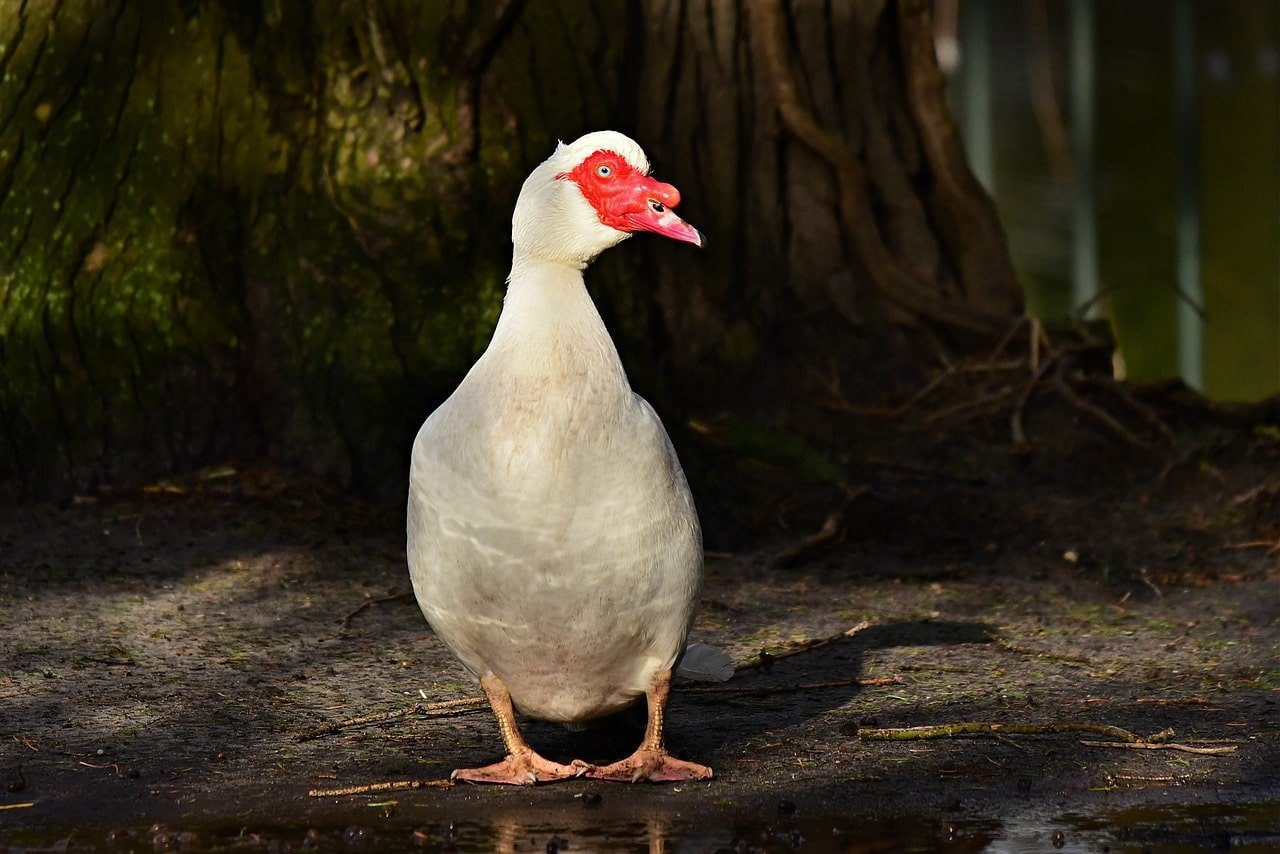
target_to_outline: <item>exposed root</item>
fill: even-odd
[[[1059,374],[1054,381],[1055,389],[1063,400],[1077,410],[1094,421],[1116,438],[1137,449],[1148,451],[1152,450],[1151,444],[1140,439],[1120,422],[1104,410],[1077,394],[1068,381]]]

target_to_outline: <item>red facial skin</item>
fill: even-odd
[[[656,180],[635,169],[624,158],[611,151],[600,149],[585,159],[569,172],[559,174],[557,178],[573,181],[596,211],[601,223],[623,232],[650,231],[678,240],[702,246],[705,240],[697,230],[683,221],[671,210],[680,203],[680,194],[674,186]]]

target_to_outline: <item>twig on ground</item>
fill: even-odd
[[[362,727],[417,715],[429,717],[446,717],[468,713],[487,707],[487,700],[483,698],[462,698],[458,699],[428,703],[416,703],[409,707],[388,712],[351,718],[325,725],[298,735],[295,740],[299,742],[311,740],[338,732],[345,729]]]
[[[1001,649],[1018,654],[1049,658],[1065,662],[1085,664],[1093,664],[1093,659],[1089,657],[1038,649],[1021,645],[1002,639],[997,638],[995,642]]]
[[[116,776],[123,776],[118,763],[100,764],[96,764],[81,760],[78,764],[82,766],[98,770],[112,770]]]
[[[1280,538],[1274,541],[1264,540],[1252,541],[1234,544],[1228,544],[1223,546],[1224,550],[1239,550],[1259,548],[1265,548],[1264,557],[1269,557],[1280,554]]]
[[[901,680],[895,677],[874,677],[863,679],[857,678],[798,684],[766,686],[735,686],[684,688],[679,690],[679,694],[708,695],[724,696],[731,695],[763,696],[844,687],[860,687],[895,684],[899,684]]]
[[[310,789],[307,796],[315,798],[368,794],[391,791],[404,790],[416,790],[426,788],[452,788],[455,784],[449,780],[413,780],[385,781],[332,789]]]
[[[1117,727],[1089,722],[1060,722],[1040,724],[1024,724],[972,722],[900,728],[859,728],[857,732],[858,737],[865,740],[899,741],[950,738],[960,735],[992,735],[996,733],[1021,735],[1032,734],[1052,734],[1066,732],[1084,732],[1110,736],[1126,743],[1136,743],[1142,740],[1130,731]]]
[[[1249,503],[1257,497],[1270,485],[1266,483],[1261,483],[1233,497],[1229,502],[1229,506],[1236,507]]]
[[[1002,734],[1027,735],[1039,735],[1069,732],[1087,732],[1111,737],[1116,741],[1081,741],[1082,745],[1094,747],[1144,749],[1165,749],[1201,755],[1222,755],[1236,752],[1236,746],[1208,747],[1195,747],[1170,741],[1174,734],[1170,728],[1153,734],[1144,739],[1123,728],[1089,722],[1074,721],[1037,724],[1025,724],[968,722],[916,727],[875,729],[861,728],[857,730],[858,738],[866,740],[904,741],[957,737],[961,735],[988,735],[999,738]]]
[[[795,541],[782,549],[769,560],[767,566],[771,569],[782,568],[794,562],[812,550],[834,539],[838,534],[844,520],[845,511],[855,498],[869,491],[869,487],[861,486],[857,488],[846,488],[846,494],[840,505],[830,513],[819,530]]]
[[[24,803],[4,804],[0,804],[0,811],[20,809],[31,808],[35,806],[37,802],[22,802]]]
[[[839,633],[825,638],[801,642],[788,649],[776,653],[760,650],[756,659],[740,664],[735,664],[735,672],[739,673],[756,668],[771,666],[776,661],[811,651],[843,641],[853,636],[871,625],[869,621],[863,621]]]
[[[1209,705],[1211,700],[1201,697],[1187,697],[1183,698],[1138,698],[1135,702],[1139,704],[1170,705]]]
[[[1150,579],[1148,571],[1146,567],[1142,567],[1139,571],[1138,576],[1139,580],[1143,582],[1158,598],[1163,598],[1164,594],[1162,590]]]
[[[346,615],[341,619],[339,628],[340,632],[346,632],[349,628],[351,620],[356,616],[371,606],[377,604],[382,604],[407,598],[413,595],[412,590],[377,598],[368,598],[360,605]]]
[[[1082,740],[1080,744],[1092,747],[1154,750],[1163,749],[1202,755],[1222,755],[1234,753],[1238,749],[1234,746],[1212,747],[1196,747],[1178,743],[1167,742],[1159,743],[1139,742],[1135,743],[1115,742],[1103,742]]]

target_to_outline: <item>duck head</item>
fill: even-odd
[[[701,233],[673,212],[681,197],[676,187],[651,178],[649,161],[638,144],[625,135],[611,131],[591,132],[569,144],[560,143],[554,153],[531,173],[523,185],[513,216],[512,239],[517,255],[530,259],[565,262],[582,268],[602,252],[637,232],[648,231],[701,247],[706,243]]]

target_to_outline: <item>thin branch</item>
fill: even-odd
[[[332,789],[313,789],[308,791],[308,796],[313,798],[334,797],[353,795],[359,795],[402,790],[417,790],[425,788],[452,788],[455,784],[449,780],[412,780],[385,781]]]
[[[793,563],[816,548],[832,540],[837,536],[844,521],[844,515],[852,500],[870,490],[865,485],[856,489],[848,489],[840,505],[829,514],[819,530],[795,541],[778,552],[767,564],[770,569],[782,568]]]
[[[408,598],[414,595],[412,590],[377,598],[369,598],[342,618],[340,622],[340,632],[345,632],[349,629],[351,620],[356,616],[371,606],[377,604],[382,604]]]
[[[995,733],[1024,735],[1029,734],[1053,734],[1067,732],[1083,732],[1109,736],[1126,743],[1137,743],[1143,740],[1130,731],[1114,726],[1089,722],[1059,722],[1039,724],[1020,724],[977,722],[961,722],[948,724],[899,728],[859,728],[857,734],[860,739],[869,740],[899,741],[950,738],[960,735],[990,735]]]
[[[1142,742],[1136,743],[1104,742],[1081,740],[1082,745],[1093,747],[1156,750],[1169,750],[1202,755],[1222,755],[1234,753],[1238,749],[1234,746],[1212,747],[1198,747],[1177,743],[1168,742],[1164,743],[1152,743]]]
[[[808,683],[767,686],[716,686],[679,689],[679,695],[748,696],[760,697],[779,694],[797,693],[843,687],[862,687],[900,684],[901,680],[896,677],[874,677],[863,679],[856,678]]]
[[[760,650],[756,659],[740,664],[734,664],[736,673],[763,667],[768,668],[776,661],[809,652],[847,640],[871,625],[869,621],[863,621],[834,635],[820,639],[802,642],[780,652],[771,653],[764,650]]]
[[[488,704],[486,698],[464,698],[452,700],[426,703],[417,703],[409,707],[389,712],[351,718],[325,725],[298,735],[295,740],[299,742],[311,740],[338,732],[345,729],[355,728],[382,723],[412,716],[435,717],[447,717],[465,714],[486,708]]]

